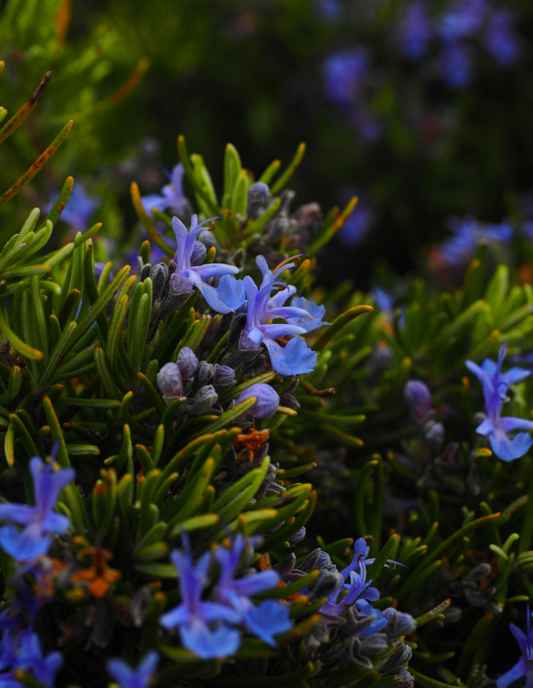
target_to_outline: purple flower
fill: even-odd
[[[218,218],[210,218],[198,225],[198,216],[193,214],[189,231],[182,222],[175,216],[172,221],[177,240],[177,251],[174,258],[178,269],[173,273],[170,283],[170,292],[174,295],[192,293],[193,287],[197,287],[211,308],[217,312],[226,313],[232,312],[243,304],[245,296],[243,284],[230,276],[239,272],[239,268],[219,263],[200,265],[195,264],[195,250],[197,255],[201,255],[200,247],[204,249],[203,245],[196,241],[197,235],[201,232],[204,225]],[[222,276],[217,288],[207,284],[205,280],[218,276]]]
[[[231,606],[237,613],[250,631],[272,646],[277,645],[273,635],[287,631],[292,627],[289,615],[289,608],[281,603],[273,600],[267,600],[257,607],[253,606],[250,596],[276,587],[279,581],[279,574],[271,569],[239,578],[235,577],[247,544],[243,536],[238,534],[235,538],[230,548],[220,547],[216,550],[215,555],[221,567],[221,573],[215,589],[215,595],[218,600]]]
[[[476,432],[489,437],[493,452],[501,459],[507,461],[523,456],[533,444],[532,438],[524,432],[520,432],[512,440],[506,433],[516,430],[533,430],[533,422],[521,418],[505,417],[500,417],[501,409],[508,387],[530,375],[530,372],[519,368],[512,368],[505,373],[501,374],[501,366],[507,350],[507,345],[503,344],[499,352],[497,364],[486,358],[481,367],[471,361],[466,361],[466,365],[480,380],[482,384],[488,418],[476,428]]]
[[[264,343],[269,352],[273,369],[283,375],[291,375],[304,374],[312,371],[316,362],[317,354],[311,350],[303,340],[294,337],[283,347],[274,339],[281,337],[304,334],[305,328],[287,322],[278,324],[268,322],[275,319],[309,318],[309,313],[301,308],[283,306],[286,300],[295,293],[294,287],[285,287],[270,299],[270,295],[274,287],[281,284],[275,280],[287,267],[293,267],[294,263],[283,262],[274,272],[270,271],[263,256],[258,256],[256,262],[264,277],[259,290],[251,277],[247,276],[243,280],[247,296],[246,306],[247,312],[247,321],[241,337],[241,346],[245,349],[254,349]]]
[[[399,28],[400,38],[404,55],[411,60],[418,60],[424,55],[431,37],[431,23],[426,11],[424,4],[421,0],[416,0],[408,6],[402,19],[399,24]]]
[[[424,423],[428,416],[432,411],[432,404],[431,395],[428,387],[423,382],[412,380],[407,382],[404,388],[404,396],[414,416],[419,423]]]
[[[485,0],[456,0],[446,12],[442,16],[438,26],[438,31],[444,39],[453,41],[459,38],[470,36],[477,32],[481,27],[484,20],[486,9],[486,4]]]
[[[509,627],[519,646],[522,655],[513,668],[498,678],[496,684],[497,688],[507,688],[508,685],[519,678],[525,677],[525,682],[526,688],[533,688],[533,630],[530,623],[531,612],[528,603],[527,608],[527,632],[525,635],[515,624],[511,623]]]
[[[189,208],[189,203],[183,192],[183,182],[184,170],[183,165],[180,163],[173,167],[172,174],[165,172],[170,182],[162,188],[162,195],[153,194],[141,198],[144,209],[150,217],[154,208],[161,212],[168,209],[174,214],[183,216],[186,215]]]
[[[63,488],[74,479],[75,473],[72,468],[62,469],[54,473],[52,469],[52,463],[44,464],[40,458],[35,457],[30,460],[30,471],[32,475],[34,487],[35,506],[20,504],[0,504],[0,520],[7,520],[25,527],[21,532],[13,526],[6,526],[0,529],[0,545],[9,555],[18,560],[25,561],[32,560],[47,553],[51,543],[51,537],[47,534],[61,534],[67,531],[70,525],[69,519],[65,516],[54,512],[55,505]]]
[[[262,383],[257,383],[244,390],[237,398],[235,403],[237,405],[246,400],[255,397],[257,401],[241,418],[245,418],[250,415],[254,418],[268,418],[274,415],[280,403],[280,398],[278,394],[270,385]]]
[[[287,318],[288,323],[304,328],[306,332],[310,332],[324,325],[330,324],[322,320],[325,315],[325,306],[319,306],[314,302],[303,297],[296,297],[291,302],[291,307],[299,308],[308,313],[307,318],[303,317],[297,317]],[[270,302],[272,304],[272,298]]]
[[[444,45],[440,60],[442,78],[449,87],[455,89],[460,89],[465,87],[470,83],[472,76],[472,52],[470,47],[457,41],[450,41]]]
[[[61,213],[60,220],[70,225],[74,231],[84,233],[90,226],[90,219],[95,210],[100,204],[100,199],[96,197],[92,197],[88,195],[81,183],[76,182],[71,193],[66,205]],[[48,213],[54,204],[49,203],[46,207]]]
[[[367,76],[369,59],[366,51],[361,47],[354,50],[338,52],[330,56],[324,63],[324,71],[326,83],[326,93],[329,100],[345,109],[351,109],[354,100]]]
[[[515,63],[518,57],[519,50],[517,37],[512,28],[512,16],[508,9],[502,9],[502,10],[491,13],[484,34],[484,41],[487,48],[496,60],[503,65],[509,66]]]
[[[512,238],[513,230],[511,225],[507,222],[503,222],[499,224],[484,224],[472,218],[469,218],[463,221],[452,223],[452,229],[454,236],[442,243],[442,259],[447,265],[454,266],[462,265],[473,253],[480,242],[501,242],[506,243]]]
[[[160,657],[156,651],[149,651],[134,671],[125,661],[117,658],[110,659],[106,664],[108,672],[117,683],[123,688],[147,688],[151,683]]]
[[[202,600],[202,594],[210,562],[210,553],[206,552],[195,565],[193,561],[188,540],[184,533],[183,538],[186,549],[185,555],[176,549],[170,555],[179,577],[179,584],[182,602],[177,607],[163,615],[160,620],[161,625],[168,629],[178,628],[184,646],[200,658],[208,659],[232,656],[240,645],[240,632],[228,627],[225,623],[239,623],[240,614],[226,605]]]

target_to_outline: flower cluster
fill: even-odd
[[[420,0],[415,0],[403,8],[404,15],[398,25],[398,35],[404,55],[410,60],[417,61],[426,56],[432,41],[436,42],[440,51],[439,63],[442,77],[449,88],[462,88],[470,83],[473,73],[472,41],[476,40],[480,45],[485,47],[496,61],[505,66],[515,64],[519,51],[518,39],[513,29],[513,16],[509,10],[492,7],[484,0],[452,0],[445,5],[438,16],[432,17],[428,14],[425,3]]]

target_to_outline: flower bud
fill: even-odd
[[[244,390],[235,401],[236,405],[252,397],[256,397],[256,403],[243,414],[241,418],[251,416],[254,418],[268,418],[274,415],[279,405],[279,395],[270,385],[262,383],[257,383]]]
[[[213,365],[208,363],[205,361],[201,361],[198,365],[196,372],[195,381],[195,385],[198,389],[207,385],[211,384],[214,378],[215,374],[215,369]]]
[[[318,581],[312,593],[312,598],[316,600],[317,599],[328,596],[340,589],[344,582],[344,576],[338,572],[325,572]]]
[[[150,273],[150,277],[152,281],[152,290],[153,300],[155,301],[162,293],[168,277],[168,267],[163,263],[159,263],[151,268]]]
[[[266,205],[270,197],[270,191],[268,185],[262,182],[256,182],[249,187],[248,192],[247,216],[253,218],[258,217],[261,213],[262,208]]]
[[[214,235],[211,231],[207,230],[203,230],[198,236],[199,242],[203,244],[206,248],[207,251],[214,246],[218,254],[220,250],[220,246]]]
[[[481,563],[473,569],[470,572],[467,577],[467,580],[474,581],[478,581],[490,575],[491,573],[491,565],[487,563]]]
[[[275,244],[280,241],[280,239],[288,233],[290,227],[290,223],[287,217],[279,217],[271,222],[268,230],[267,239],[270,244]]]
[[[432,404],[430,392],[428,388],[423,382],[411,380],[404,386],[404,396],[408,404],[413,415],[418,422],[423,423],[432,410]]]
[[[182,390],[182,379],[178,365],[174,363],[166,363],[160,370],[157,375],[157,383],[159,388],[163,394],[164,398],[170,400],[180,397]]]
[[[183,380],[189,380],[193,378],[196,372],[198,365],[198,359],[193,351],[188,347],[183,347],[178,354],[177,363]]]
[[[216,404],[218,400],[218,396],[215,391],[214,387],[210,385],[206,385],[199,390],[196,394],[191,409],[191,416],[201,415]]]
[[[207,253],[206,246],[202,243],[198,241],[195,241],[190,260],[192,266],[197,266],[201,265],[204,261]]]
[[[430,421],[426,426],[424,430],[424,434],[427,441],[433,453],[437,453],[441,450],[444,437],[444,426],[438,422],[434,422]]]
[[[291,546],[293,546],[301,542],[305,538],[306,534],[306,530],[305,526],[302,526],[288,541]]]
[[[225,389],[235,384],[235,371],[231,367],[224,365],[220,365],[216,367],[214,378],[214,386],[217,391]]]

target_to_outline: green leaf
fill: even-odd
[[[232,144],[228,143],[225,150],[224,169],[224,192],[222,202],[222,207],[226,208],[230,208],[231,199],[236,180],[241,170],[241,163],[239,155],[236,149]]]
[[[350,309],[336,318],[333,323],[328,326],[315,341],[312,347],[314,351],[321,349],[343,328],[355,318],[363,314],[373,312],[374,310],[373,306],[363,305],[358,305]]]
[[[379,573],[393,555],[397,548],[400,539],[400,535],[394,534],[389,539],[377,556],[374,561],[367,569],[367,576],[368,580],[374,580]]]
[[[305,153],[306,147],[306,143],[300,143],[294,157],[285,172],[278,179],[271,189],[272,194],[278,194],[283,188],[292,176],[300,164]]]
[[[52,155],[56,152],[67,136],[72,126],[73,122],[71,119],[64,127],[47,149],[42,153],[28,170],[23,174],[21,178],[0,197],[0,207],[17,194],[39,171]]]
[[[73,188],[74,180],[72,176],[69,176],[65,181],[59,196],[39,228],[40,231],[43,228],[50,222],[53,227],[59,218],[69,198]]]
[[[250,181],[247,170],[241,170],[239,173],[233,189],[231,200],[230,208],[234,216],[235,216],[244,220],[247,215],[248,189],[250,185]]]
[[[33,348],[24,342],[4,323],[0,323],[0,328],[2,332],[3,338],[8,340],[13,348],[24,357],[33,360],[41,360],[43,357],[43,352]]]

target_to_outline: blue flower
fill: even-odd
[[[512,15],[506,8],[491,14],[484,33],[484,41],[487,48],[496,60],[502,65],[509,66],[515,63],[518,57],[519,52],[518,39],[512,28]]]
[[[226,313],[232,312],[243,304],[245,296],[243,284],[230,276],[239,272],[239,268],[219,263],[200,265],[196,264],[195,255],[201,256],[205,255],[205,247],[195,239],[206,223],[218,218],[210,218],[199,224],[197,215],[192,215],[190,230],[175,216],[172,221],[177,241],[177,251],[174,258],[178,269],[173,273],[170,283],[170,292],[175,295],[187,293],[192,293],[193,287],[197,287],[211,308],[217,312]],[[222,276],[217,288],[207,284],[205,280],[218,276]]]
[[[349,196],[357,195],[359,199],[355,210],[347,219],[341,228],[338,235],[342,243],[348,246],[353,247],[361,244],[364,240],[371,229],[375,218],[375,214],[368,202],[359,194],[353,189]]]
[[[358,538],[354,544],[354,554],[351,562],[344,568],[340,572],[346,582],[338,590],[328,597],[327,603],[321,607],[321,611],[330,614],[339,615],[354,603],[359,611],[369,607],[368,602],[378,600],[380,596],[378,590],[370,586],[371,581],[366,581],[366,566],[374,562],[375,558],[368,558],[369,548],[364,538]],[[396,564],[400,563],[393,560],[386,561]],[[377,613],[372,609],[373,615]],[[349,582],[346,581],[349,577]]]
[[[54,688],[55,684],[55,675],[63,663],[63,659],[60,652],[53,652],[44,657],[38,636],[33,631],[29,630],[22,634],[19,654],[17,658],[17,667],[29,672],[31,671],[36,679],[41,683],[50,688]]]
[[[373,617],[374,621],[367,627],[355,633],[355,636],[359,637],[361,636],[368,637],[380,632],[388,623],[388,619],[382,614],[380,610],[372,608],[368,603],[358,608],[358,613],[369,617]]]
[[[172,174],[165,172],[170,182],[162,188],[162,195],[154,194],[142,197],[142,204],[147,214],[150,216],[155,208],[161,212],[169,209],[173,214],[180,215],[184,215],[189,206],[188,199],[184,196],[183,189],[183,182],[184,170],[183,165],[180,163],[173,167]]]
[[[533,430],[533,422],[519,418],[507,417],[500,417],[501,409],[509,386],[529,376],[531,372],[518,368],[512,368],[505,373],[501,373],[501,368],[507,349],[507,345],[503,344],[499,352],[497,363],[486,358],[481,367],[471,361],[466,361],[466,365],[480,380],[482,384],[488,418],[476,428],[476,432],[489,437],[493,452],[501,459],[507,461],[523,456],[533,444],[533,439],[527,434],[521,431],[512,440],[506,433],[516,430]]]
[[[192,560],[188,539],[183,535],[186,551],[185,555],[176,549],[170,555],[179,577],[179,584],[182,602],[174,609],[164,614],[160,620],[161,625],[168,629],[178,629],[184,646],[200,658],[208,659],[232,656],[240,646],[240,635],[238,631],[228,627],[225,623],[238,623],[241,617],[239,613],[227,606],[216,602],[203,601],[201,598],[210,562],[210,553],[206,552],[195,565]]]
[[[61,213],[60,220],[68,224],[77,232],[85,232],[90,226],[90,219],[95,210],[100,204],[100,198],[89,196],[82,185],[78,182],[76,182],[71,193],[66,205]],[[49,203],[46,207],[48,213],[52,207],[53,203]]]
[[[457,0],[451,6],[443,15],[438,25],[438,30],[442,37],[447,40],[454,40],[472,35],[480,29],[484,20],[486,9],[486,4],[485,0]]]
[[[400,38],[404,55],[411,60],[417,60],[421,58],[426,51],[428,43],[431,38],[431,23],[423,3],[419,0],[416,0],[408,6],[404,16],[399,24]]]
[[[283,305],[287,299],[295,293],[294,287],[285,287],[274,296],[270,297],[273,288],[281,284],[275,280],[287,267],[293,267],[294,263],[282,263],[274,272],[270,271],[263,256],[258,256],[256,262],[264,277],[259,290],[251,277],[246,276],[243,281],[247,296],[246,306],[247,312],[247,321],[241,337],[241,346],[245,349],[256,349],[263,343],[269,351],[273,369],[282,375],[293,375],[309,373],[315,366],[317,354],[311,350],[303,340],[293,336],[283,348],[275,338],[305,334],[307,329],[287,322],[276,324],[268,321],[276,319],[301,319],[308,320],[310,316],[309,312],[303,309],[291,306],[287,307]]]
[[[35,506],[20,504],[0,504],[0,520],[7,520],[25,527],[21,532],[13,526],[6,526],[0,529],[0,546],[12,557],[21,561],[29,561],[47,553],[51,543],[51,538],[48,534],[61,534],[67,531],[70,525],[70,521],[66,516],[55,513],[54,509],[60,494],[64,487],[74,479],[75,473],[72,468],[61,469],[54,474],[51,463],[44,464],[40,458],[34,457],[30,462],[30,471],[33,478],[35,502]]]
[[[351,109],[355,97],[366,79],[368,70],[368,55],[362,47],[354,50],[338,52],[329,57],[324,64],[324,71],[326,83],[326,94],[331,101],[344,109]]]
[[[516,367],[510,369],[504,373],[501,372],[502,365],[507,352],[507,343],[503,343],[499,350],[497,363],[487,358],[483,362],[481,366],[471,361],[466,361],[467,366],[478,378],[482,382],[484,393],[487,388],[487,396],[496,391],[500,391],[500,396],[505,400],[507,388],[531,375],[531,371]]]
[[[520,648],[522,655],[513,668],[498,678],[496,684],[497,688],[507,688],[508,685],[519,678],[525,677],[525,682],[526,688],[533,688],[533,630],[530,623],[531,612],[528,603],[527,608],[527,632],[525,635],[515,624],[511,623],[509,627]]]
[[[449,87],[455,89],[460,89],[466,87],[470,82],[472,78],[472,52],[470,47],[454,40],[446,43],[443,47],[440,61],[442,78]]]
[[[291,317],[287,318],[287,322],[298,326],[304,328],[306,332],[310,332],[324,325],[330,324],[322,320],[325,315],[325,306],[319,306],[314,302],[303,297],[296,297],[291,302],[291,307],[299,308],[307,312],[307,317]]]
[[[117,683],[123,688],[147,688],[152,681],[159,659],[158,652],[152,651],[146,654],[135,670],[130,667],[125,661],[116,658],[110,659],[107,663],[107,668],[108,672]]]
[[[221,567],[221,573],[215,589],[215,595],[218,600],[231,606],[237,613],[250,631],[272,646],[277,645],[273,635],[287,631],[292,627],[289,615],[289,608],[281,603],[273,600],[268,600],[256,607],[249,598],[253,595],[276,587],[279,581],[279,575],[274,570],[268,570],[239,578],[235,576],[247,545],[245,538],[239,534],[235,538],[230,548],[220,547],[216,550],[215,556]]]

